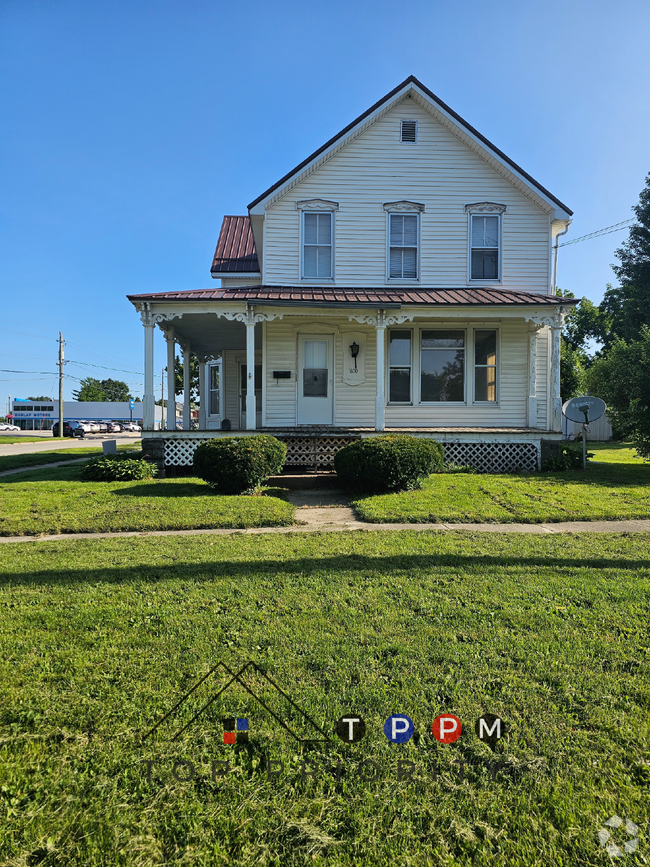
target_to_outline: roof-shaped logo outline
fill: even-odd
[[[241,686],[300,744],[329,743],[330,738],[311,717],[292,700],[289,695],[270,678],[267,673],[253,661],[249,660],[236,673],[225,662],[220,661],[192,686],[154,726],[146,732],[142,740],[144,743],[168,719],[174,714],[193,693],[219,669],[223,669],[230,677],[227,683],[212,696],[194,715],[186,724],[172,735],[171,740],[175,740],[191,726],[211,704],[229,688],[235,682]],[[242,679],[242,675],[250,668],[262,677],[305,719],[324,737],[321,738],[301,738],[265,703],[263,699],[256,695],[247,683]]]

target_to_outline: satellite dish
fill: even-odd
[[[571,399],[563,404],[562,411],[566,418],[573,422],[582,423],[590,423],[601,417],[605,412],[607,408],[605,403],[602,399],[592,396],[585,396]]]

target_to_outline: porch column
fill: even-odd
[[[377,318],[376,331],[376,398],[375,427],[377,431],[383,431],[385,428],[385,328],[383,310],[381,310]]]
[[[246,413],[246,430],[256,430],[256,410],[255,387],[255,357],[254,334],[255,325],[253,312],[249,311],[247,315],[246,328],[246,348],[247,370]]]
[[[205,377],[206,379],[206,363],[203,357],[199,356],[199,424],[199,430],[206,430],[206,406],[207,394]]]
[[[183,430],[191,430],[191,417],[190,394],[191,385],[190,380],[191,352],[191,348],[189,343],[182,346],[183,370],[183,391],[184,395],[183,410]]]
[[[561,432],[561,409],[562,405],[560,393],[560,369],[561,331],[563,320],[563,315],[562,311],[558,311],[555,316],[552,327],[551,364],[551,393],[552,405],[551,430],[557,432]]]
[[[142,410],[143,414],[143,430],[149,431],[154,430],[154,409],[155,405],[154,386],[154,324],[150,308],[147,304],[145,308],[141,313],[141,318],[144,328],[144,390]]]
[[[538,426],[537,419],[537,401],[536,386],[537,364],[537,334],[540,326],[535,325],[531,325],[529,332],[529,359],[528,370],[529,374],[528,395],[528,406],[527,423],[529,428],[534,428]]]
[[[167,344],[167,381],[168,386],[167,393],[167,403],[166,424],[167,430],[176,430],[175,385],[175,340],[174,331],[173,327],[166,330],[165,337]]]

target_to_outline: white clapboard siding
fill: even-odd
[[[494,326],[500,328],[498,385],[499,400],[496,406],[472,405],[470,392],[472,380],[471,358],[467,358],[466,374],[468,397],[467,405],[438,404],[434,405],[386,406],[386,425],[401,427],[457,426],[478,427],[527,427],[528,399],[528,324],[521,320],[505,320]],[[376,368],[375,329],[340,318],[332,319],[320,320],[335,329],[335,356],[334,425],[342,427],[375,426]],[[296,376],[298,367],[297,350],[299,332],[309,333],[315,321],[309,317],[287,316],[283,319],[267,323],[265,352],[266,426],[294,426],[296,422]],[[346,334],[352,331],[366,333],[365,383],[354,386],[343,383],[343,364],[348,363]],[[545,412],[545,354],[541,347],[547,341],[539,339],[538,390],[542,412]],[[290,370],[291,379],[273,379],[273,370]],[[453,328],[470,330],[476,323],[454,320]],[[418,392],[417,366],[414,366],[414,392]],[[426,328],[427,322],[421,320],[416,324]],[[440,327],[442,321],[438,317],[434,327]],[[546,427],[545,414],[540,426]],[[478,323],[476,327],[490,327]]]
[[[378,286],[386,284],[386,216],[382,203],[406,199],[426,205],[421,218],[421,285],[447,287],[468,286],[468,220],[464,205],[487,200],[508,206],[503,218],[503,278],[502,287],[547,294],[549,277],[549,215],[410,98],[388,113],[267,208],[264,229],[264,279],[266,283],[296,285],[300,280],[300,212],[296,208],[296,201],[320,198],[337,201],[340,209],[335,213],[335,283],[343,286]],[[418,120],[418,142],[400,143],[400,120],[405,117]]]

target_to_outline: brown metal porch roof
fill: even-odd
[[[380,306],[384,304],[390,305],[481,306],[487,305],[532,306],[574,305],[580,302],[576,299],[494,288],[386,288],[275,286],[262,286],[227,288],[213,288],[196,290],[130,295],[126,296],[131,302],[156,301],[206,301],[295,304],[312,303],[316,305],[340,304]]]

